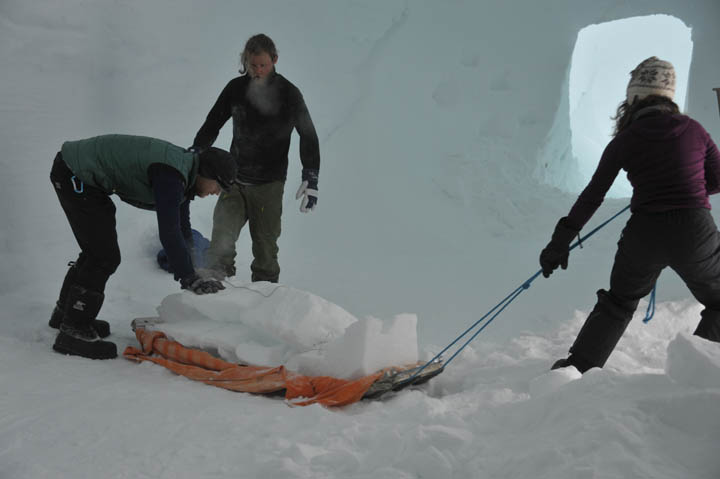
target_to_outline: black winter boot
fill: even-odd
[[[607,291],[601,289],[597,292],[598,300],[593,310],[588,317],[570,350],[570,355],[567,359],[563,359],[556,362],[551,369],[556,369],[572,365],[582,373],[594,367],[603,367],[628,325],[638,304],[638,300],[628,301],[620,300]]]
[[[92,359],[109,359],[117,357],[116,345],[111,342],[101,340],[97,332],[92,325],[93,320],[101,308],[104,298],[103,294],[85,289],[77,285],[73,285],[69,289],[64,318],[59,328],[60,330],[53,346],[54,350],[61,353],[80,356]]]
[[[58,329],[62,323],[65,315],[64,311],[69,289],[75,282],[76,270],[76,265],[74,261],[67,264],[70,267],[63,282],[58,300],[49,320],[49,325],[51,328]],[[91,322],[93,327],[101,338],[104,338],[110,335],[110,327],[108,322],[101,320],[95,319]]]
[[[573,366],[580,372],[583,373],[592,368],[594,366],[581,358],[571,354],[568,358],[561,359],[556,361],[550,369],[553,370]]]
[[[701,312],[702,318],[695,331],[694,334],[705,339],[716,342],[720,342],[720,311],[706,309]]]

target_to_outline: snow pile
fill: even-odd
[[[716,343],[711,342],[695,336],[681,333],[668,346],[666,370],[669,377],[681,384],[698,388],[713,388],[720,389],[720,346]]]
[[[342,308],[316,295],[284,285],[264,282],[244,284],[226,281],[227,289],[216,294],[200,296],[186,292],[171,295],[165,298],[157,309],[161,321],[152,327],[163,331],[171,338],[187,346],[207,350],[230,362],[273,366],[283,364],[295,371],[309,375],[324,375],[352,379],[372,373],[386,367],[412,364],[418,361],[417,331],[417,317],[412,314],[403,314],[386,323],[376,318],[357,319]]]

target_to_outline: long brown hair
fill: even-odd
[[[666,97],[658,95],[650,95],[640,100],[636,101],[630,105],[624,100],[618,107],[615,116],[611,118],[615,121],[613,137],[617,136],[620,132],[624,130],[632,123],[634,115],[642,109],[653,106],[661,106],[660,111],[670,114],[675,114],[679,113],[679,108],[674,101]]]
[[[248,71],[247,64],[251,55],[258,55],[266,52],[274,62],[278,57],[278,52],[272,39],[264,34],[256,34],[248,39],[240,58],[240,68],[239,72],[243,74]]]

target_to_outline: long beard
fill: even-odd
[[[246,95],[248,101],[264,115],[269,116],[277,114],[281,105],[277,93],[277,89],[268,83],[269,75],[264,78],[251,78]]]

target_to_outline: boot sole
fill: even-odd
[[[117,357],[117,350],[115,344],[107,341],[92,341],[90,342],[81,340],[60,332],[57,337],[52,349],[62,354],[78,356],[93,359],[113,359]]]

